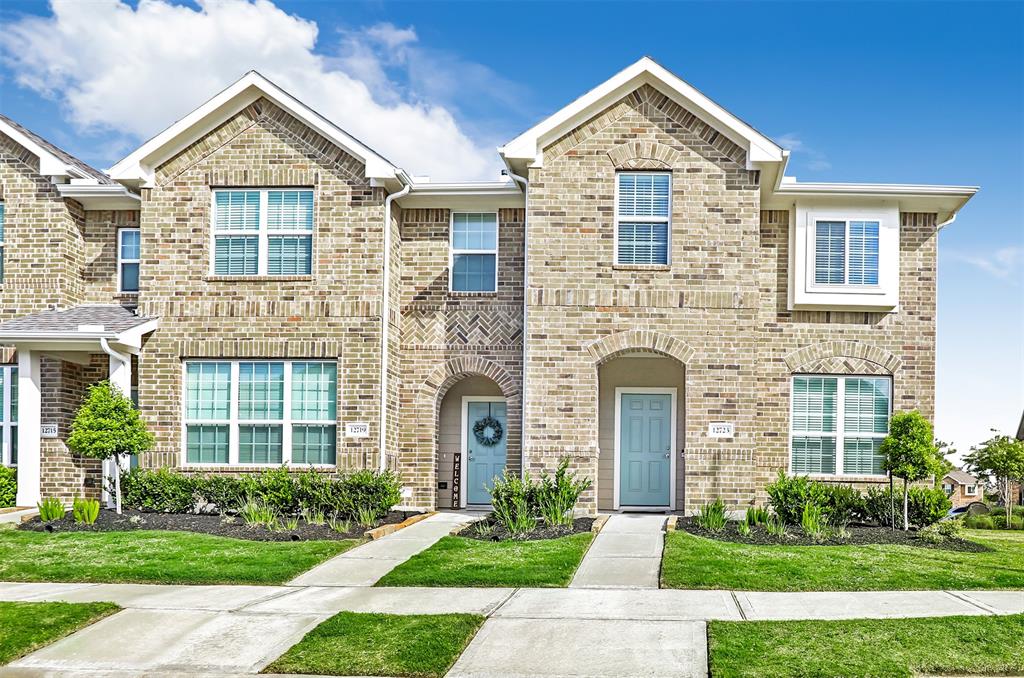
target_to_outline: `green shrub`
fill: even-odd
[[[295,514],[299,511],[297,485],[285,466],[273,469],[267,469],[257,473],[247,474],[240,476],[242,494],[249,500],[258,500],[282,516]]]
[[[804,505],[801,517],[801,527],[806,535],[815,538],[820,537],[823,533],[825,523],[821,507],[809,502]]]
[[[338,476],[333,482],[334,490],[333,495],[337,513],[344,517],[355,518],[360,508],[371,511],[376,520],[384,518],[390,510],[401,501],[401,486],[398,478],[391,470],[379,471],[362,470]]]
[[[16,501],[17,489],[16,470],[12,468],[0,466],[0,508],[13,507]]]
[[[766,507],[751,506],[746,510],[746,524],[749,526],[755,526],[764,525],[767,521],[769,517],[769,513]]]
[[[799,525],[802,517],[804,506],[809,503],[819,507],[824,507],[827,499],[827,490],[824,484],[812,481],[806,476],[789,476],[780,470],[776,481],[765,488],[769,496],[769,502],[776,515],[787,525]]]
[[[934,525],[934,528],[943,536],[947,538],[962,538],[964,525],[962,520],[956,519],[951,520],[941,521]]]
[[[214,505],[220,513],[237,510],[245,501],[244,489],[239,478],[220,474],[192,476],[195,497],[208,504]]]
[[[40,520],[44,522],[47,522],[63,518],[65,514],[65,508],[62,502],[55,497],[50,497],[44,499],[37,504]]]
[[[542,473],[535,492],[538,511],[547,526],[567,526],[573,523],[573,511],[580,497],[591,485],[590,479],[578,479],[576,474],[568,471],[570,459],[566,456],[560,462],[553,476],[549,475],[546,471]]]
[[[934,524],[918,530],[918,536],[927,543],[936,544],[944,542],[948,537],[942,534],[938,528],[938,524]]]
[[[514,473],[510,474],[506,468],[501,478],[495,479],[491,493],[494,520],[503,527],[513,536],[522,536],[532,531],[537,526],[537,485],[530,479]]]
[[[94,525],[98,517],[100,508],[100,502],[94,499],[76,498],[73,503],[72,512],[75,523],[79,524]]]
[[[953,504],[941,488],[911,487],[908,494],[908,511],[910,523],[918,527],[925,527],[939,521],[947,515]],[[867,517],[878,525],[888,527],[893,525],[902,526],[902,493],[899,489],[894,492],[872,488],[868,493],[865,502]]]
[[[995,529],[995,522],[992,514],[980,514],[976,515],[968,515],[964,520],[964,527],[971,529],[989,529],[987,530]]]
[[[719,498],[700,507],[700,511],[695,520],[699,527],[711,531],[716,532],[720,531],[725,527],[727,520],[724,502]]]
[[[859,491],[849,485],[829,484],[824,484],[824,503],[822,507],[823,516],[831,526],[844,526],[854,522],[859,522],[865,520],[865,498]]]
[[[192,512],[196,504],[196,477],[163,468],[155,470],[136,468],[121,474],[122,501],[125,506],[146,511],[172,513]]]
[[[745,537],[751,535],[751,529],[750,524],[746,521],[742,521],[737,524],[737,530],[738,534]]]

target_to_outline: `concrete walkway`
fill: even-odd
[[[475,613],[489,618],[451,671],[448,678],[544,676],[551,678],[565,676],[706,676],[706,621],[715,620],[835,619],[1014,614],[1024,613],[1024,591],[962,591],[782,593],[631,589],[377,588],[362,586],[196,586],[0,583],[0,601],[113,601],[126,609],[0,670],[0,676],[149,675],[240,675],[258,672],[321,621],[340,611],[410,614]]]
[[[473,518],[464,513],[438,513],[417,523],[386,536],[354,548],[319,565],[296,578],[289,585],[298,586],[371,586],[395,567],[416,554],[428,548],[448,534],[457,526],[470,522]]]
[[[613,514],[593,542],[570,583],[570,588],[611,588],[658,589],[666,516],[654,514]]]

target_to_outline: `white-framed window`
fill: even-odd
[[[141,255],[140,242],[140,228],[124,228],[117,231],[118,246],[118,256],[117,260],[118,278],[118,292],[139,292],[139,272]]]
[[[952,484],[948,483],[943,483],[942,488],[945,494],[948,495],[952,495],[954,489]]]
[[[615,263],[626,265],[668,265],[670,256],[671,172],[620,172],[616,174],[615,245]]]
[[[14,366],[0,366],[0,453],[0,462],[6,466],[16,466],[18,455],[17,425],[18,415],[18,368]]]
[[[814,285],[875,286],[879,285],[879,250],[880,222],[873,220],[820,220],[815,220]]]
[[[213,193],[212,224],[211,271],[214,276],[300,276],[312,274],[314,200],[313,189],[215,189]]]
[[[496,212],[452,212],[450,228],[450,292],[495,292],[497,288],[498,250],[498,221]]]
[[[5,244],[4,222],[5,220],[5,204],[0,200],[0,283],[2,283],[4,278],[4,266]]]
[[[222,360],[195,360],[183,362],[184,394],[183,455],[186,465],[300,465],[333,466],[336,462],[337,363],[328,361]]]
[[[965,495],[970,496],[976,496],[978,492],[977,491],[977,485],[965,485]]]
[[[790,471],[795,474],[836,475],[885,475],[882,466],[885,457],[878,450],[888,431],[892,399],[890,378],[869,376],[795,375],[792,380],[791,415]]]

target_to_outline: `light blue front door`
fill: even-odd
[[[466,495],[468,504],[489,504],[491,500],[489,490],[495,477],[501,475],[506,465],[507,453],[507,415],[505,402],[487,402],[469,401],[467,405],[466,430],[467,450],[467,482]]]
[[[621,398],[619,479],[619,506],[669,506],[671,482],[671,396],[667,394],[638,394],[622,393]]]

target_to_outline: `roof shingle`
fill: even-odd
[[[0,334],[37,332],[44,333],[77,332],[80,325],[102,325],[105,332],[118,333],[149,322],[151,318],[139,316],[131,309],[117,305],[82,305],[64,310],[50,310],[29,314],[0,324]]]

